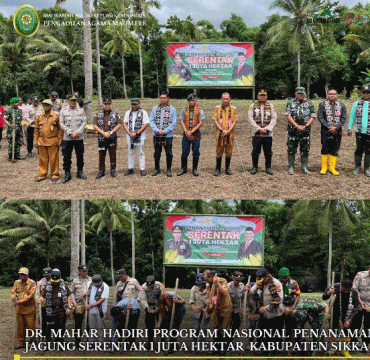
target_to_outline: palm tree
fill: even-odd
[[[77,277],[78,273],[77,269],[79,264],[79,260],[80,228],[80,200],[71,200],[71,253],[70,274],[70,278],[73,279]]]
[[[3,204],[0,213],[0,222],[5,221],[10,224],[10,228],[3,228],[0,233],[0,238],[2,241],[7,240],[16,242],[16,247],[21,247],[26,244],[34,244],[40,246],[40,251],[47,261],[47,266],[50,266],[50,241],[56,239],[59,241],[68,237],[69,231],[68,232],[70,213],[70,208],[66,206],[65,202],[61,201],[40,200],[32,202],[32,208],[26,204],[20,204],[20,211],[12,209],[12,202],[7,202]]]
[[[369,26],[365,26],[365,24],[360,24],[358,25],[351,25],[350,29],[351,29],[352,33],[348,34],[349,35],[344,36],[344,39],[359,46],[362,50],[362,51],[358,56],[356,63],[357,64],[361,61],[363,61],[369,59],[370,55],[370,31]]]
[[[278,8],[290,14],[290,16],[285,16],[281,18],[281,20],[270,28],[267,33],[270,38],[271,39],[267,42],[271,44],[278,41],[283,40],[288,42],[290,51],[297,53],[298,73],[297,86],[300,87],[301,69],[301,48],[304,43],[308,44],[313,51],[315,49],[314,42],[317,38],[311,28],[306,26],[307,18],[311,16],[320,9],[321,1],[319,0],[274,0],[269,9]]]
[[[91,28],[90,21],[86,21],[90,19],[90,0],[82,0],[83,10],[83,18],[87,23],[83,25],[84,61],[85,89],[85,101],[86,103],[85,108],[87,120],[88,124],[92,118],[92,105],[91,105],[93,89],[92,72],[92,55],[91,32]]]
[[[118,51],[121,57],[123,78],[123,83],[124,95],[127,99],[127,94],[125,74],[125,61],[124,57],[125,53],[133,50],[137,48],[136,41],[134,37],[130,32],[125,26],[113,26],[105,28],[105,32],[110,35],[112,39],[105,44],[104,49],[108,51],[111,57],[115,55]]]
[[[66,2],[66,0],[56,0],[55,5],[54,7],[57,8],[61,5],[59,4]]]
[[[95,13],[96,17],[95,33],[96,47],[96,54],[97,74],[97,83],[98,103],[100,107],[102,104],[102,89],[101,78],[100,57],[100,45],[99,40],[100,42],[99,31],[99,15],[98,0],[94,0],[93,4],[94,4]]]
[[[327,200],[323,201],[313,200],[303,200],[297,202],[293,209],[293,216],[292,225],[295,225],[303,221],[314,213],[320,214],[319,219],[317,224],[318,228],[318,234],[322,236],[328,236],[328,259],[327,280],[328,288],[331,283],[332,253],[333,243],[333,228],[338,225],[334,221],[337,215],[341,221],[340,226],[348,233],[353,231],[357,222],[358,224],[358,212],[364,209],[366,205],[361,201],[357,201],[355,205],[352,204],[344,200]]]
[[[157,9],[161,9],[161,3],[157,0],[130,0],[133,10],[134,14],[141,15],[144,17],[147,25],[146,27],[138,26],[135,29],[138,36],[139,61],[140,63],[140,80],[141,94],[141,98],[144,98],[143,73],[142,59],[141,40],[142,35],[148,36],[150,27],[153,27],[155,22],[149,11],[149,7],[154,7]]]
[[[110,253],[111,273],[113,285],[115,285],[113,265],[113,231],[119,230],[126,226],[130,226],[130,221],[126,211],[123,205],[120,201],[114,200],[98,200],[93,202],[99,207],[99,212],[98,212],[90,218],[89,222],[93,228],[97,229],[97,233],[99,233],[104,229],[108,229],[110,236]]]

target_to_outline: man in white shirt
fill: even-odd
[[[88,303],[86,307],[88,311],[88,320],[90,329],[97,329],[98,337],[93,339],[98,342],[103,342],[103,337],[104,321],[105,315],[107,311],[107,300],[109,297],[109,286],[103,282],[101,275],[97,274],[92,276],[92,280],[89,285],[87,294],[88,298]]]
[[[123,175],[127,176],[133,174],[134,170],[135,150],[138,154],[139,159],[140,173],[141,177],[146,175],[145,166],[145,161],[144,146],[146,138],[146,131],[145,131],[149,124],[149,118],[147,112],[141,108],[140,103],[140,99],[136,98],[132,98],[131,103],[132,109],[126,112],[124,119],[123,125],[125,130],[127,134],[127,139],[129,155],[128,158],[128,171]]]

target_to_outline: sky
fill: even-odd
[[[276,9],[269,11],[269,7],[273,0],[258,1],[254,0],[163,0],[159,0],[162,6],[161,10],[153,9],[152,13],[159,20],[160,24],[166,24],[168,18],[172,15],[176,15],[183,21],[189,14],[195,22],[205,19],[211,22],[219,30],[221,22],[230,18],[232,12],[242,17],[248,27],[258,26],[264,22],[267,16],[277,12]],[[13,14],[20,5],[26,4],[34,6],[37,9],[54,7],[56,0],[29,0],[17,3],[13,0],[0,0],[0,12],[7,17]],[[82,15],[82,1],[74,0],[68,0],[60,6],[72,13]],[[350,8],[358,3],[366,4],[369,1],[363,0],[340,0],[340,4],[348,6]]]

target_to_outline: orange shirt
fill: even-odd
[[[63,139],[63,131],[60,126],[59,121],[59,116],[52,109],[47,119],[44,112],[36,118],[34,136],[34,142],[41,146],[57,146],[59,141]]]
[[[35,295],[36,287],[36,282],[28,278],[24,283],[20,280],[15,281],[12,290],[11,295],[11,299],[16,299],[20,302],[16,307],[17,313],[26,314],[31,314],[36,313]]]

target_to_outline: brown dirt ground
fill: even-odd
[[[155,178],[151,176],[154,166],[152,136],[151,130],[147,129],[147,140],[145,145],[147,177],[140,177],[138,170],[138,159],[135,163],[135,174],[128,177],[122,176],[127,168],[127,146],[124,131],[120,130],[118,143],[117,178],[111,178],[109,174],[99,180],[95,179],[98,167],[97,135],[87,134],[85,140],[85,164],[84,171],[88,178],[85,182],[75,178],[75,155],[72,160],[73,180],[64,185],[60,182],[52,183],[49,179],[40,183],[35,183],[38,171],[38,158],[36,157],[13,164],[7,161],[7,151],[0,151],[0,160],[2,164],[0,172],[0,180],[3,185],[0,191],[0,198],[5,199],[141,199],[297,199],[370,199],[369,179],[362,174],[353,176],[355,142],[354,137],[343,136],[337,167],[340,175],[334,178],[329,172],[326,176],[320,175],[320,126],[317,120],[313,124],[309,167],[312,172],[308,175],[303,174],[299,167],[300,155],[296,159],[296,173],[292,175],[287,174],[287,135],[285,113],[286,101],[274,101],[278,114],[278,121],[274,131],[272,168],[275,176],[268,176],[264,171],[264,159],[262,153],[260,160],[260,172],[253,176],[249,172],[252,166],[251,159],[251,127],[247,120],[247,110],[252,101],[248,100],[231,101],[238,108],[239,122],[236,128],[236,138],[231,165],[234,176],[222,175],[218,177],[213,176],[215,165],[215,150],[214,127],[211,119],[214,108],[220,102],[216,100],[200,100],[199,102],[205,111],[206,120],[202,129],[201,154],[199,165],[200,177],[196,178],[190,173],[177,178],[176,174],[180,169],[182,132],[179,122],[175,128],[173,151],[173,178],[167,178],[164,172],[165,166],[165,157],[163,152],[161,161],[162,173]],[[122,116],[129,108],[129,100],[115,100],[112,105]],[[141,106],[150,113],[151,108],[159,102],[154,99],[144,99]],[[180,112],[182,106],[186,105],[186,100],[171,100],[171,104]],[[61,156],[60,163],[60,175],[64,175]],[[347,109],[349,113],[352,105],[346,100]],[[26,156],[26,148],[22,147],[21,154]],[[2,142],[3,150],[7,146],[5,138]],[[192,163],[190,154],[188,168],[191,169]],[[314,101],[315,108],[318,108],[318,101]],[[107,155],[107,169],[109,160]]]
[[[37,353],[33,351],[26,354],[21,353],[23,350],[12,350],[14,335],[14,315],[10,300],[10,289],[2,289],[0,292],[0,315],[1,313],[0,330],[1,337],[0,344],[0,360],[13,360],[14,354],[24,355],[26,357],[32,357],[32,359],[48,359],[57,356],[61,359],[65,357],[72,356],[79,357],[79,359],[90,359],[93,357],[98,360],[100,356],[106,358],[117,359],[121,358],[132,359],[135,357],[140,357],[145,360],[145,356],[149,356],[161,358],[174,358],[181,359],[185,357],[190,357],[196,359],[201,357],[209,359],[208,352],[176,352],[168,357],[164,353],[156,354],[145,352],[129,352],[127,351],[123,353],[114,355],[109,352],[89,351],[90,352],[76,350],[63,352],[59,351],[52,351]],[[187,312],[181,325],[181,329],[193,327],[190,307],[187,305]],[[231,357],[243,357],[253,356],[252,352],[246,351],[234,351],[227,354]],[[190,290],[179,290],[179,294],[188,301],[190,294]],[[144,315],[141,313],[138,325],[138,329],[145,329],[144,319]],[[108,309],[112,307],[114,290],[112,287],[110,293],[110,298],[108,302]],[[74,324],[73,319],[68,317],[67,322],[67,329],[72,329]],[[111,321],[110,313],[105,322],[106,328],[109,328]],[[248,348],[248,339],[237,339],[244,343],[243,348]],[[189,349],[190,347],[190,339],[183,339]],[[361,353],[356,353],[357,359],[361,358]],[[37,314],[36,326],[38,329],[38,316]],[[326,356],[322,353],[318,353],[317,356]],[[228,355],[221,359],[229,360]],[[258,359],[264,360],[262,357]],[[74,341],[74,338],[69,341]],[[144,338],[142,341],[146,341]]]

